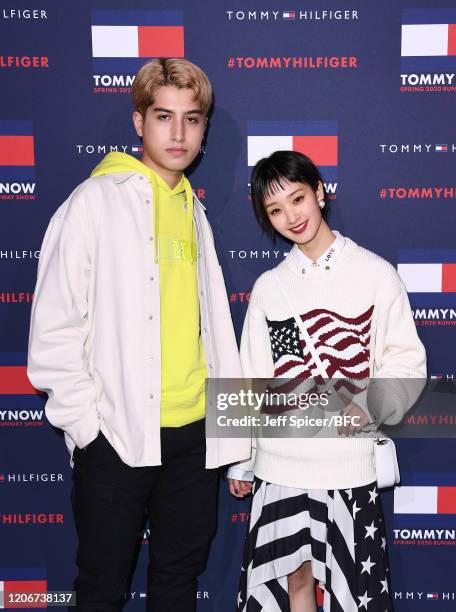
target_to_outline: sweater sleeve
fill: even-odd
[[[242,368],[244,377],[249,379],[272,378],[274,375],[274,366],[272,356],[268,326],[265,312],[261,305],[261,296],[258,282],[251,292],[251,296],[242,332],[240,352]]]
[[[69,211],[71,199],[55,213],[47,229],[41,251],[30,329],[27,373],[32,385],[47,393],[46,415],[51,424],[64,430],[72,439],[78,447],[83,447],[96,437],[99,427],[99,421],[96,409],[96,387],[89,370],[85,344],[88,338],[88,293],[91,263],[87,241],[88,231],[81,212]]]
[[[261,305],[259,284],[260,278],[252,290],[249,304],[242,332],[240,353],[243,372],[244,377],[253,385],[254,379],[269,378],[274,377],[274,369],[268,327],[265,313]],[[254,480],[253,469],[256,451],[256,439],[252,437],[251,459],[232,465],[228,472],[228,477],[241,480]]]
[[[426,355],[424,347],[418,336],[412,314],[406,289],[398,277],[400,289],[388,307],[384,308],[377,320],[374,371],[368,394],[369,411],[374,415],[379,423],[383,422],[389,425],[400,423],[406,413],[416,402],[426,383]]]

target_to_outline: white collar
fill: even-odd
[[[316,262],[313,261],[300,250],[296,243],[293,250],[295,257],[296,264],[301,268],[303,273],[311,267],[322,267],[328,270],[331,268],[335,261],[342,251],[346,242],[345,238],[337,231],[331,232],[335,235],[335,239],[326,251],[320,256]]]

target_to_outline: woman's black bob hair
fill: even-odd
[[[309,185],[316,193],[320,181],[323,186],[325,206],[322,210],[322,215],[326,220],[328,213],[328,198],[321,175],[317,167],[309,157],[299,152],[291,151],[276,151],[269,156],[258,161],[253,170],[251,180],[251,197],[256,218],[260,226],[271,238],[275,238],[276,232],[271,223],[264,204],[266,198],[275,193],[283,186],[281,181],[285,180],[289,182],[303,183]]]

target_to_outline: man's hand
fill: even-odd
[[[251,493],[253,485],[253,482],[249,481],[245,481],[234,479],[227,478],[230,493],[235,497],[242,498]]]

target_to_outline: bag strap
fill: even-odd
[[[302,320],[292,302],[286,290],[281,278],[278,269],[273,270],[277,284],[284,299],[296,323],[300,332],[300,336],[305,342],[313,358],[318,371],[320,375],[325,381],[326,378],[326,385],[329,390],[329,394],[332,394],[334,401],[338,401],[341,405],[342,411],[346,407],[335,387],[335,381],[330,379],[326,370],[317,352],[313,342]]]
[[[297,325],[300,332],[300,335],[305,342],[313,358],[320,375],[321,375],[323,379],[327,379],[327,383],[330,388],[334,388],[334,382],[329,380],[329,377],[326,370],[323,365],[310,336],[301,318],[298,314],[287,292],[280,276],[279,272],[277,268],[272,271],[274,275],[280,291]],[[373,438],[377,444],[382,444],[384,440],[388,443],[391,439],[383,433],[381,437],[378,430],[376,430],[376,421],[375,424],[374,431],[368,432],[369,436]],[[338,393],[336,392],[335,396],[340,399]]]
[[[305,342],[313,358],[318,371],[323,379],[329,379],[327,372],[317,352],[310,336],[301,318],[297,313],[297,311],[292,303],[283,283],[279,272],[276,267],[273,271],[277,284],[284,299],[291,313],[294,318],[300,332],[301,337]]]

